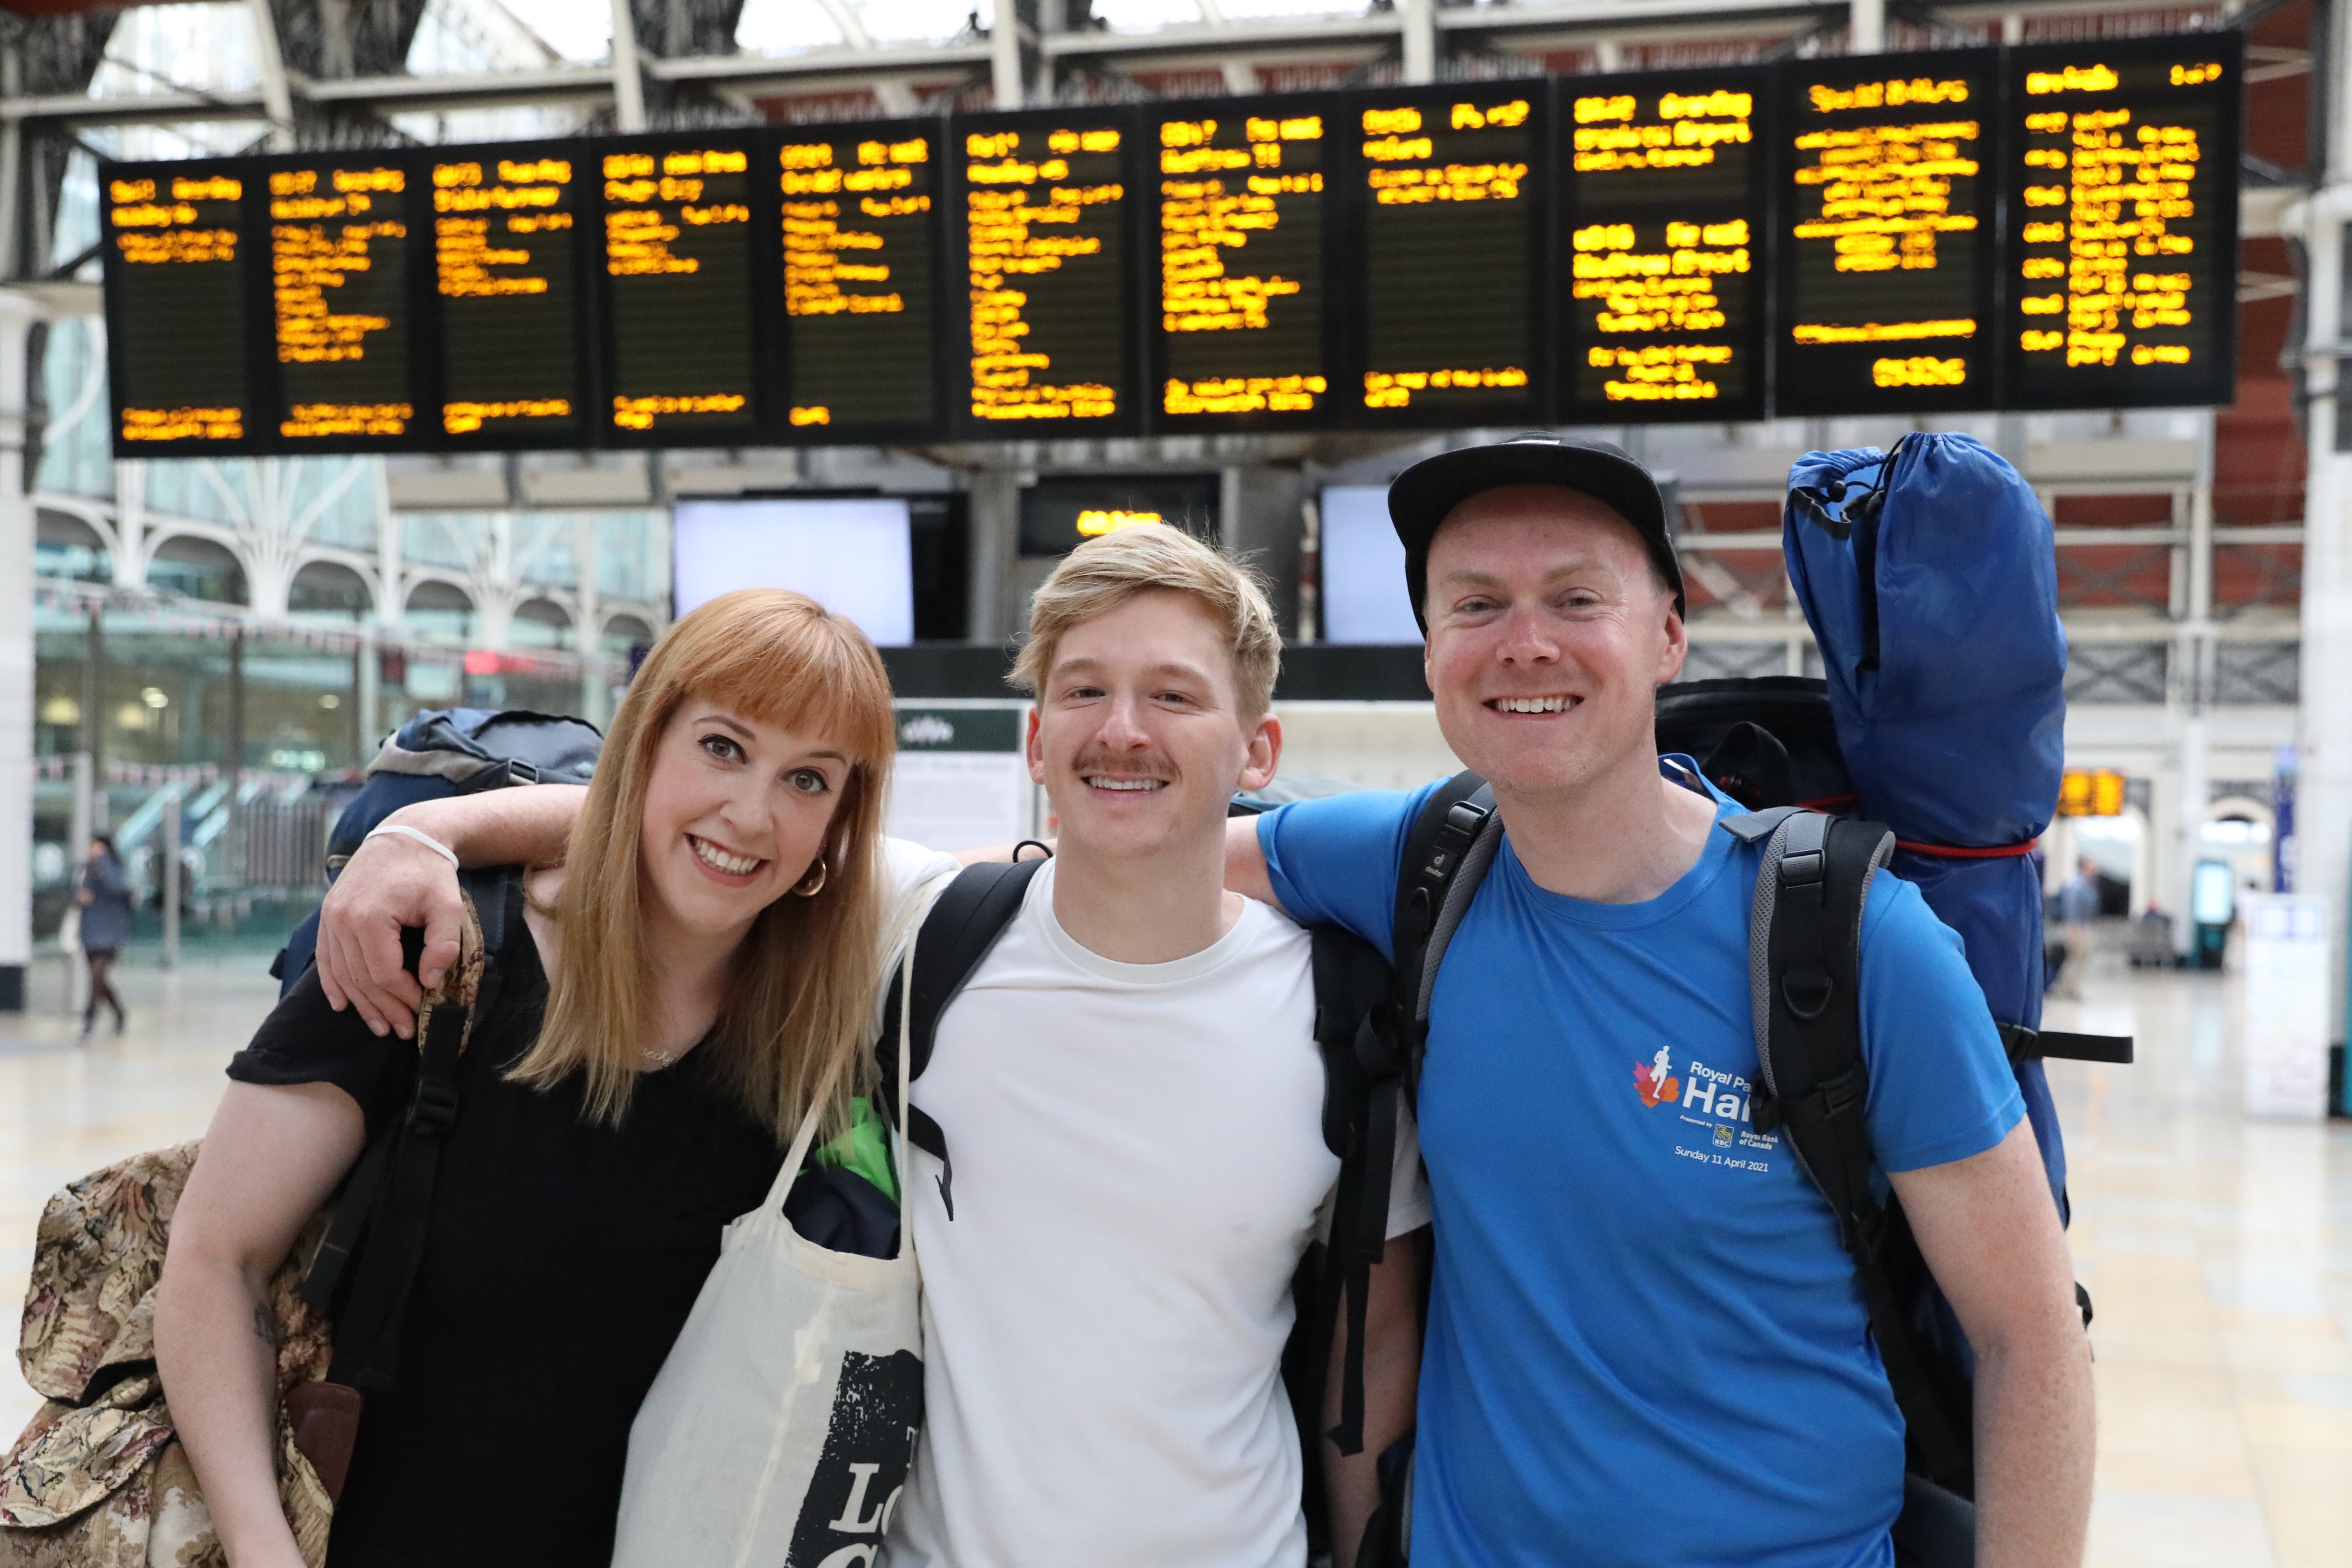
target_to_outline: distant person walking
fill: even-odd
[[[2079,859],[2077,873],[2064,883],[2057,896],[2058,913],[2065,932],[2065,954],[2053,995],[2067,999],[2081,999],[2081,980],[2093,949],[2093,925],[2101,909],[2097,862],[2086,857]]]
[[[79,939],[89,968],[89,990],[80,1034],[84,1040],[91,1036],[101,1002],[113,1012],[116,1034],[122,1033],[126,1018],[121,999],[110,985],[110,973],[129,938],[131,926],[131,900],[126,871],[110,836],[97,834],[89,843],[87,859],[75,876],[74,897],[79,911]]]

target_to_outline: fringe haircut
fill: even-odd
[[[1034,697],[1040,695],[1062,637],[1076,626],[1147,592],[1168,590],[1195,598],[1225,635],[1232,659],[1237,701],[1243,719],[1253,724],[1269,709],[1282,654],[1280,632],[1258,574],[1232,557],[1173,526],[1149,524],[1129,527],[1081,544],[1071,551],[1037,591],[1032,602],[1028,637],[1008,678],[1009,684]]]
[[[830,1077],[824,1136],[846,1128],[850,1096],[867,1088],[884,889],[880,838],[896,735],[888,678],[875,649],[855,624],[795,591],[761,589],[728,592],[678,620],[652,648],[619,707],[567,850],[567,871],[554,907],[563,937],[539,1040],[510,1071],[512,1080],[545,1090],[577,1071],[585,1077],[585,1111],[593,1121],[618,1125],[630,1103],[653,1014],[654,988],[644,949],[644,902],[649,895],[640,866],[643,808],[664,734],[691,697],[804,735],[821,735],[854,760],[821,850],[828,875],[818,894],[781,896],[760,914],[736,953],[722,1009],[700,1051],[715,1053],[725,1080],[747,1110],[788,1141]]]

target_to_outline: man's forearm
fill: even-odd
[[[1321,1437],[1334,1568],[1353,1568],[1368,1524],[1380,1501],[1378,1462],[1381,1454],[1413,1429],[1421,1353],[1420,1288],[1426,1231],[1390,1239],[1381,1265],[1372,1270],[1365,1329],[1363,1444],[1360,1454],[1343,1457],[1328,1437]],[[1348,1322],[1343,1310],[1333,1341],[1333,1354],[1327,1375],[1324,1425],[1326,1431],[1339,1421]]]
[[[466,866],[553,863],[564,858],[571,829],[585,801],[586,789],[578,786],[548,785],[496,789],[475,795],[418,802],[399,809],[385,820],[389,823],[414,828],[447,845]]]
[[[2095,1450],[2094,1394],[2087,1338],[2076,1327],[2063,1334],[2037,1334],[2017,1346],[1999,1345],[1979,1349],[1975,1386],[1978,1568],[2074,1568],[2083,1559],[2092,1493]]]

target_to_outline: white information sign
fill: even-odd
[[[2330,942],[2324,900],[2294,894],[2250,894],[2243,899],[2243,1038],[2246,1111],[2252,1115],[2324,1121],[2328,1074]]]
[[[1037,792],[1029,777],[1023,745],[1027,705],[1015,703],[961,706],[915,703],[898,706],[899,747],[888,802],[887,832],[945,852],[983,845],[1011,843],[1034,834]]]

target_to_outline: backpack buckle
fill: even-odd
[[[454,1125],[459,1098],[456,1084],[435,1078],[420,1078],[414,1093],[405,1124],[408,1130],[424,1136],[437,1137]]]

